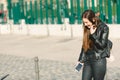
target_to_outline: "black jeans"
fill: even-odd
[[[106,58],[98,59],[99,60],[95,59],[91,59],[93,58],[90,59],[85,61],[84,64],[82,76],[82,80],[104,80],[104,78],[106,71]]]

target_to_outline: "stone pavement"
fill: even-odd
[[[35,75],[35,66],[34,57],[37,56],[39,57],[39,67],[40,75],[39,73],[40,80],[81,80],[81,70],[80,72],[76,72],[75,69],[75,65],[76,67],[77,60],[80,50],[81,43],[81,39],[77,38],[69,39],[71,38],[61,37],[37,37],[33,36],[13,35],[0,35],[0,78],[1,78],[6,75],[9,74],[4,80],[36,80]],[[107,77],[106,75],[107,80],[120,80],[120,60],[119,62],[120,57],[119,55],[120,49],[119,51],[120,47],[120,39],[110,39],[113,41],[114,46],[113,47],[111,60],[110,58],[108,61]]]

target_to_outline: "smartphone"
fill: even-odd
[[[74,68],[78,71],[80,71],[82,67],[82,64],[80,63]]]

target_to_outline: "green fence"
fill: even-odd
[[[21,19],[25,19],[26,24],[64,24],[64,20],[67,18],[69,19],[69,23],[71,24],[75,24],[76,23],[81,24],[81,15],[83,11],[87,9],[91,9],[95,11],[95,12],[99,11],[100,13],[100,18],[105,22],[110,24],[115,23],[120,24],[120,0],[29,0],[31,1],[23,0],[19,0],[16,2],[11,1],[13,0],[7,0],[8,4],[9,19],[13,19],[14,20],[14,24],[19,24],[21,23]]]

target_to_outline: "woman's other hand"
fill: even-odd
[[[95,33],[96,29],[94,26],[91,26],[90,29],[90,34],[91,34]]]

